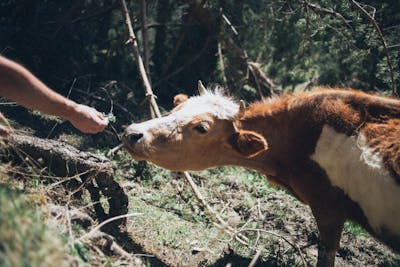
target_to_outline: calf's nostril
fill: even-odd
[[[128,140],[131,144],[133,143],[137,143],[139,140],[140,139],[144,136],[143,135],[142,133],[132,133],[128,135]]]

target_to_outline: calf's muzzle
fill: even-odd
[[[124,132],[122,136],[122,142],[126,145],[133,145],[137,143],[143,137],[143,133],[137,129],[135,129],[132,127],[128,127]]]

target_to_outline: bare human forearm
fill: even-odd
[[[12,100],[30,109],[35,109],[48,114],[58,116],[68,120],[77,128],[82,131],[88,133],[93,133],[101,131],[108,123],[107,119],[94,109],[77,103],[64,97],[50,89],[30,72],[19,64],[0,56],[0,95]]]
[[[30,109],[35,109],[48,114],[58,116],[67,119],[77,105],[76,103],[62,96],[48,88],[48,87],[26,69],[14,62],[3,57],[0,57],[0,95],[12,100]]]

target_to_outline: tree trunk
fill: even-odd
[[[60,177],[66,177],[79,176],[82,181],[82,186],[88,190],[91,196],[97,216],[102,220],[127,213],[128,209],[128,198],[123,189],[113,178],[111,162],[105,157],[88,152],[81,151],[65,143],[48,139],[44,139],[22,135],[11,135],[8,141],[10,155],[13,162],[23,161],[27,158],[32,162],[40,164],[39,168],[47,168],[50,174]],[[107,215],[100,203],[100,192],[106,197],[109,203],[109,212]],[[122,223],[126,220],[119,220],[118,223]],[[95,181],[96,185],[92,182]]]

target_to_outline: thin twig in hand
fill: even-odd
[[[117,146],[109,150],[107,154],[107,157],[109,157],[115,154],[115,152],[122,148],[124,146],[122,143]]]

